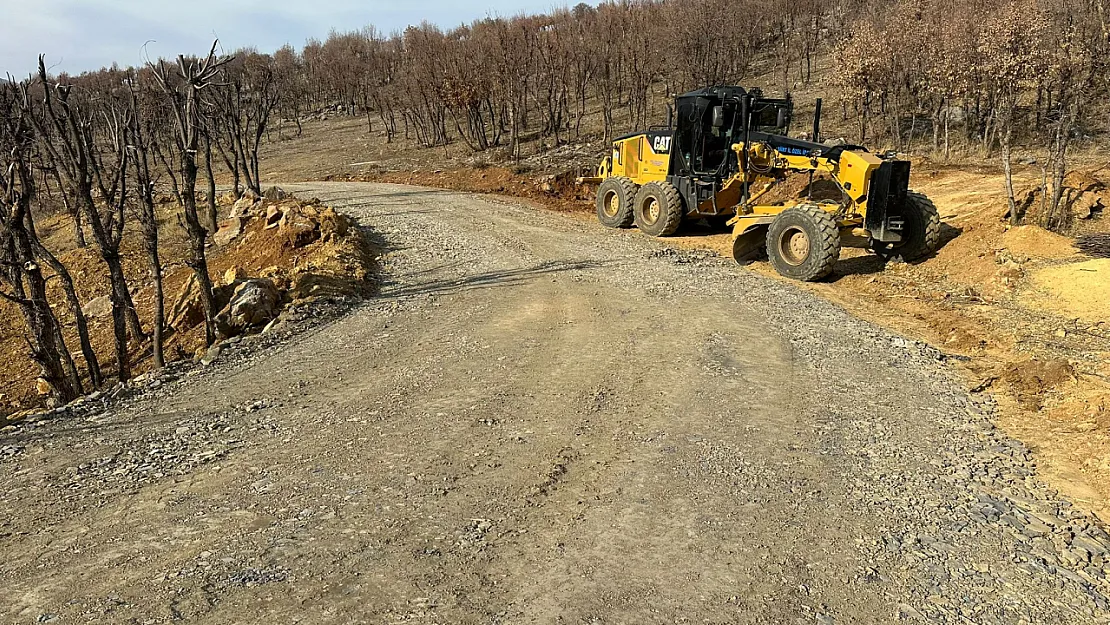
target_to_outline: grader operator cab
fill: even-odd
[[[940,221],[935,207],[924,195],[908,190],[910,162],[879,157],[861,146],[820,144],[820,99],[817,104],[812,141],[791,138],[787,135],[793,111],[792,99],[765,98],[760,90],[725,85],[678,95],[669,125],[617,138],[594,176],[579,181],[598,183],[597,212],[600,223],[610,227],[635,227],[652,236],[672,235],[684,220],[706,218],[732,227],[734,258],[743,265],[766,253],[773,267],[784,276],[807,282],[830,274],[843,246],[867,247],[885,258],[917,259],[937,250]],[[787,179],[798,174],[810,176],[804,196],[765,203],[758,201]],[[815,173],[830,178],[839,190],[839,198],[811,199]]]

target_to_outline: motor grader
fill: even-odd
[[[842,246],[865,247],[885,258],[918,259],[935,251],[939,242],[939,218],[936,208],[926,196],[909,190],[910,162],[872,153],[858,145],[827,145],[820,143],[820,99],[817,104],[812,141],[787,136],[794,107],[791,98],[766,98],[760,90],[720,85],[677,96],[668,125],[617,138],[593,177],[578,179],[584,183],[598,183],[597,214],[601,224],[619,229],[633,226],[654,237],[674,234],[682,222],[702,218],[732,227],[733,257],[744,265],[764,255],[782,276],[810,282],[828,276],[839,257]],[[798,175],[809,177],[804,191],[788,199],[770,201],[776,187]],[[814,199],[815,175],[834,182],[836,192]]]

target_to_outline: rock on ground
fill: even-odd
[[[83,306],[82,311],[85,316],[92,319],[110,316],[112,312],[112,306],[110,298],[107,294],[93,299],[88,302]]]
[[[260,327],[276,318],[281,309],[281,294],[269,279],[247,279],[238,282],[228,304],[218,316],[216,322],[221,334],[225,336],[234,336],[254,327]]]
[[[188,280],[175,297],[167,315],[167,325],[178,331],[185,331],[204,322],[205,316],[199,283],[194,275],[190,275]]]
[[[219,246],[225,246],[229,244],[243,232],[244,224],[244,218],[238,217],[233,217],[220,222],[218,230],[213,236],[213,243]]]

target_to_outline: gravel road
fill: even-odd
[[[679,252],[639,235],[509,202],[442,191],[374,184],[323,183],[289,187],[357,216],[384,245],[381,294],[342,317],[268,348],[230,350],[210,367],[180,371],[106,410],[31,424],[0,434],[0,620],[15,623],[790,623],[1110,623],[1110,539],[1100,526],[1039,482],[1030,451],[991,428],[988,404],[968,397],[937,351],[864,322],[792,285],[758,276],[707,254]]]

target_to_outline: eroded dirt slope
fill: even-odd
[[[298,187],[374,227],[386,249],[382,293],[349,316],[260,356],[215,365],[124,406],[79,422],[45,421],[4,435],[0,474],[0,582],[6,590],[0,618],[12,622],[353,622],[506,623],[565,622],[887,623],[901,619],[940,623],[1108,623],[1106,555],[1110,536],[1039,481],[1029,450],[994,431],[983,414],[990,406],[969,399],[936,350],[863,322],[803,289],[760,276],[703,253],[677,252],[633,232],[618,232],[517,204],[411,187],[346,183]]]

